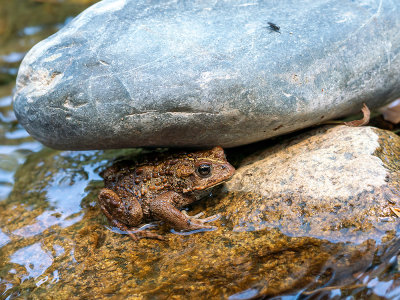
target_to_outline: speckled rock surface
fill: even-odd
[[[397,145],[399,138],[394,134],[369,127],[357,127],[338,126],[316,129],[247,157],[242,163],[232,180],[227,183],[228,190],[248,198],[249,194],[255,194],[251,201],[241,207],[231,218],[236,231],[242,231],[274,227],[291,236],[309,236],[328,239],[333,242],[345,240],[360,243],[369,239],[380,240],[383,232],[395,229],[400,221],[390,208],[400,207],[400,197],[398,186],[400,179],[397,154],[399,150]],[[232,210],[226,206],[227,211]]]
[[[0,279],[0,291],[3,297],[43,299],[103,298],[146,299],[221,299],[249,299],[253,297],[283,295],[289,294],[325,298],[334,295],[354,295],[354,299],[366,299],[373,293],[395,299],[400,293],[393,287],[400,286],[400,272],[395,262],[400,244],[398,237],[399,220],[389,208],[399,206],[400,138],[392,133],[367,127],[357,128],[338,126],[316,129],[294,138],[277,140],[275,146],[255,145],[229,151],[229,158],[238,168],[236,173],[223,189],[189,208],[189,215],[204,211],[206,215],[220,213],[223,217],[214,223],[219,230],[189,235],[172,234],[161,227],[156,231],[166,236],[166,241],[150,240],[133,241],[127,236],[111,230],[96,201],[97,195],[103,185],[98,174],[119,155],[141,155],[140,151],[110,152],[97,151],[87,152],[44,150],[29,157],[16,176],[17,180],[9,199],[0,203]],[[385,281],[381,273],[396,274]]]
[[[192,1],[178,2],[123,0],[105,0],[88,9],[57,33],[35,46],[26,56],[19,71],[14,107],[18,119],[31,135],[48,146],[64,149],[95,149],[146,146],[204,146],[219,145],[228,147],[246,144],[278,135],[359,110],[363,101],[373,108],[400,96],[400,41],[398,16],[400,12],[400,2],[396,1],[271,1],[259,2],[237,1]],[[270,29],[269,21],[280,27],[279,33]]]

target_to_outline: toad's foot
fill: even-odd
[[[184,210],[180,212],[187,217],[191,225],[191,229],[202,229],[200,228],[209,229],[216,229],[217,227],[203,224],[214,221],[219,219],[220,218],[220,214],[213,215],[205,218],[200,219],[200,217],[204,215],[203,211],[193,216],[188,215],[187,211]]]
[[[195,219],[202,222],[203,223],[205,223],[217,220],[220,218],[220,214],[213,215],[206,218],[200,219],[198,218],[204,215],[203,211],[193,216],[188,215],[187,211],[186,210],[182,210],[184,211],[181,211],[184,215],[190,219],[190,220]]]
[[[160,240],[164,240],[166,239],[162,236],[156,233],[146,230],[150,227],[146,225],[139,228],[129,228],[123,224],[120,224],[123,226],[117,227],[124,231],[128,233],[131,238],[135,241],[137,241],[141,239],[142,238],[156,239]]]
[[[132,229],[126,230],[129,235],[132,239],[136,241],[142,238],[156,239],[160,240],[164,240],[166,239],[162,236],[156,233],[146,230],[146,228],[142,229],[142,228],[135,229],[137,228],[130,228]]]

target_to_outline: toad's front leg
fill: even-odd
[[[216,227],[207,225],[204,224],[213,220],[217,216],[214,216],[202,219],[197,218],[200,214],[192,217],[188,216],[186,212],[182,212],[173,205],[178,202],[178,199],[183,197],[181,195],[173,191],[169,191],[162,194],[153,199],[150,204],[150,209],[153,216],[169,224],[173,229],[178,230],[184,230],[211,229]]]

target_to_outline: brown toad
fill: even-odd
[[[178,230],[193,230],[213,227],[204,224],[215,216],[199,220],[198,215],[191,217],[178,209],[197,200],[196,192],[211,188],[229,179],[235,171],[234,167],[226,160],[222,147],[215,147],[210,150],[187,153],[172,154],[161,159],[134,165],[134,166],[122,163],[111,166],[102,173],[106,185],[101,191],[98,198],[102,211],[113,225],[129,233],[134,240],[143,237],[163,239],[160,235],[146,231],[134,231],[136,227],[145,221],[160,220],[164,221],[172,228]]]

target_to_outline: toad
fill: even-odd
[[[226,181],[233,175],[235,169],[226,159],[223,149],[218,146],[210,150],[187,153],[178,153],[132,165],[125,163],[118,163],[108,168],[101,174],[104,179],[105,187],[101,191],[98,198],[101,209],[110,222],[115,226],[126,232],[135,240],[143,237],[148,238],[163,239],[163,237],[153,232],[140,230],[135,228],[144,222],[158,220],[163,221],[172,228],[179,231],[189,231],[201,229],[210,229],[215,227],[204,224],[216,218],[213,216],[200,220],[201,213],[195,216],[189,216],[186,212],[179,209],[197,200],[199,196],[199,192],[209,189]]]

